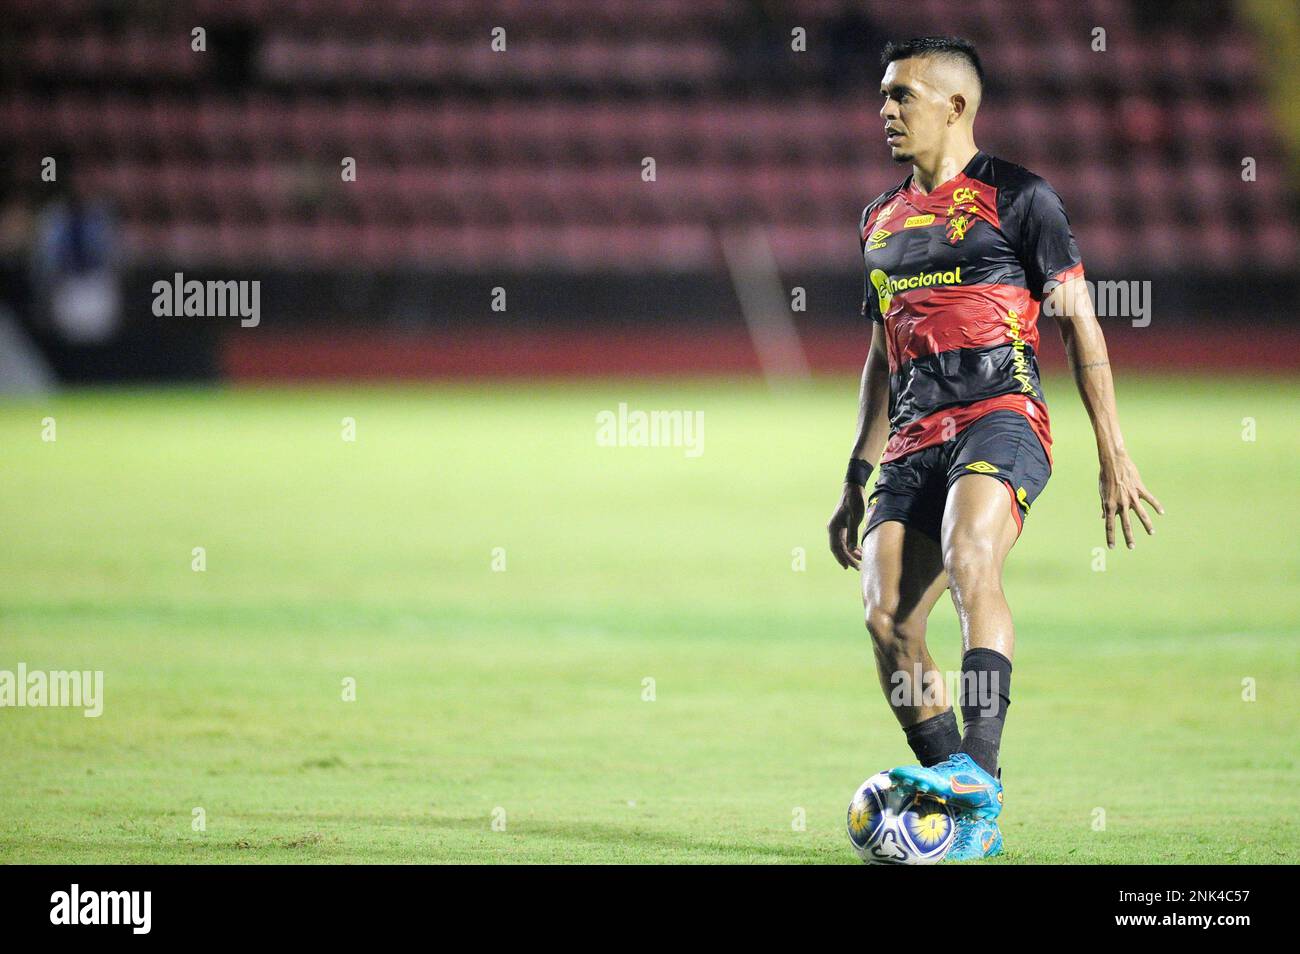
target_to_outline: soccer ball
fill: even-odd
[[[941,861],[954,841],[955,827],[952,811],[943,803],[923,795],[905,793],[894,786],[887,773],[883,771],[866,780],[856,793],[848,809],[847,828],[853,848],[862,861],[869,864],[927,865]]]

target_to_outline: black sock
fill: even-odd
[[[922,766],[930,766],[943,761],[958,751],[961,741],[961,737],[953,710],[949,708],[940,714],[904,728],[908,743]]]
[[[1005,656],[991,649],[977,648],[968,651],[963,657],[960,701],[964,725],[964,734],[959,751],[968,755],[983,769],[996,777],[1001,735],[1009,702],[1011,663]]]

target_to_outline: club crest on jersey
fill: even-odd
[[[967,187],[961,187],[954,190],[952,203],[946,211],[947,221],[946,232],[949,243],[955,245],[962,241],[978,216],[979,210],[975,200],[979,194],[978,190]]]
[[[948,219],[946,233],[950,244],[955,245],[961,242],[965,237],[969,228],[973,221],[971,216],[962,213]]]

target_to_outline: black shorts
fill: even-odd
[[[1013,511],[1019,526],[1050,477],[1051,467],[1042,445],[1026,418],[1015,411],[995,411],[976,420],[947,442],[928,447],[881,465],[872,494],[869,499],[865,535],[882,522],[896,519],[941,543],[941,526],[949,488],[959,478],[970,473],[988,474],[1003,481],[1008,489]]]

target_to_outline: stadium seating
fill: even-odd
[[[1283,149],[1267,112],[1249,36],[1236,25],[1193,38],[1172,24],[1158,31],[1162,75],[1151,81],[1152,30],[1138,43],[1129,5],[1116,0],[921,0],[854,3],[868,19],[850,25],[838,0],[761,4],[729,0],[441,0],[219,0],[105,5],[94,0],[9,0],[13,81],[0,96],[0,116],[14,161],[35,168],[44,155],[69,155],[77,175],[116,204],[135,261],[423,268],[473,272],[502,264],[572,272],[719,268],[718,231],[763,223],[782,268],[852,269],[858,211],[904,172],[882,160],[875,48],[849,49],[835,37],[962,31],[982,46],[991,80],[978,127],[984,147],[1046,175],[1064,196],[1089,264],[1112,270],[1131,262],[1206,271],[1249,259],[1258,270],[1281,272],[1300,264]],[[189,49],[193,26],[209,29],[207,52]],[[808,51],[790,51],[791,29],[807,29]],[[1241,181],[1242,156],[1257,160],[1258,181]],[[357,160],[357,181],[341,181],[343,157]],[[1106,52],[1089,48],[1097,24],[1106,27]],[[506,52],[490,48],[494,27],[505,29]],[[655,158],[655,182],[641,178],[644,158]]]

